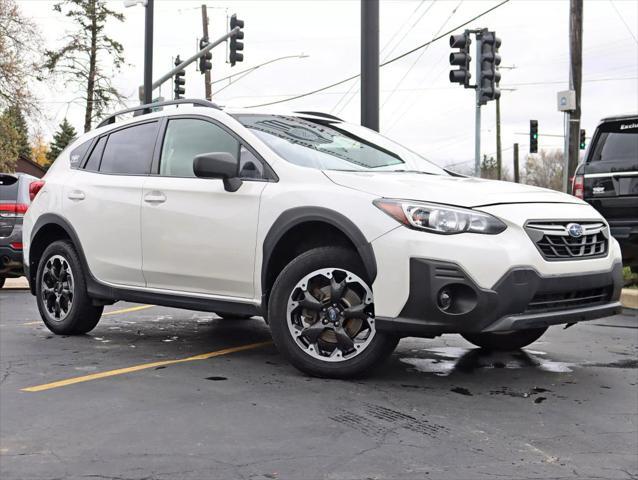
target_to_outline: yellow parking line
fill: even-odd
[[[154,305],[139,305],[141,306],[137,306],[123,309],[106,312],[102,314],[102,316],[119,314],[133,312],[142,310],[150,308],[156,306]]]
[[[207,359],[232,353],[258,348],[273,343],[268,341],[228,348],[185,358],[160,361],[132,366],[78,377],[71,378],[54,382],[21,389],[26,392],[38,392],[103,378],[130,373],[151,368]]]

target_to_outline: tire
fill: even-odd
[[[229,313],[225,312],[215,312],[216,315],[225,320],[246,320],[252,318],[252,315],[238,314]]]
[[[6,278],[4,277],[0,277],[0,288],[4,288],[3,287],[5,283]]]
[[[77,335],[84,334],[92,330],[98,323],[102,314],[103,306],[94,306],[86,290],[85,274],[73,245],[68,241],[56,241],[46,248],[38,265],[35,285],[37,305],[45,325],[54,333],[60,335]]]
[[[502,333],[490,333],[462,334],[464,339],[477,346],[489,350],[498,350],[502,351],[517,350],[529,345],[539,339],[545,332],[548,329],[546,328],[531,329]]]
[[[397,346],[398,338],[377,332],[374,325],[372,295],[363,265],[354,251],[340,247],[322,247],[305,252],[287,265],[279,275],[273,286],[268,307],[268,318],[274,342],[280,352],[296,368],[310,375],[329,378],[348,378],[362,375],[387,358]],[[307,324],[308,315],[313,316]]]

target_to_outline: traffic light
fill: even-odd
[[[174,99],[177,100],[182,98],[185,93],[185,71],[180,69],[174,76]],[[182,62],[180,59],[179,54],[174,61],[174,65],[177,66]]]
[[[580,150],[584,150],[586,147],[586,133],[585,129],[580,129],[579,142],[579,146]]]
[[[203,74],[212,69],[212,53],[209,51],[203,56],[199,58],[199,68],[201,73]],[[200,51],[208,46],[208,37],[204,37],[200,40],[199,45]]]
[[[471,75],[469,70],[469,66],[471,59],[469,52],[471,41],[470,34],[467,29],[463,34],[451,35],[449,44],[451,48],[458,48],[459,52],[452,52],[449,57],[449,61],[450,65],[460,67],[457,69],[451,70],[449,74],[449,82],[462,84],[466,88],[468,88]]]
[[[502,41],[496,36],[495,32],[485,30],[480,33],[481,48],[479,61],[480,69],[479,68],[480,77],[477,82],[477,85],[480,89],[479,103],[484,106],[488,101],[500,98],[501,93],[498,87],[501,77],[498,67],[502,61],[498,51]]]
[[[244,31],[243,33],[244,21],[239,19],[238,19],[236,14],[233,14],[230,19],[230,29],[232,30],[238,26],[241,30],[235,35],[231,37],[230,42],[230,48],[229,59],[231,66],[235,66],[236,62],[243,62],[243,54],[237,52],[243,51],[244,47],[243,42],[238,41],[244,38]]]
[[[530,144],[529,153],[538,153],[538,120],[530,120]]]

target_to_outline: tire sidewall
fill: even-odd
[[[268,314],[270,327],[275,344],[282,354],[297,368],[311,375],[336,378],[343,378],[361,375],[390,354],[396,345],[397,340],[378,332],[364,351],[350,359],[338,362],[327,362],[316,359],[306,354],[292,337],[288,328],[287,307],[290,295],[297,284],[304,276],[316,270],[327,268],[340,268],[354,273],[370,285],[364,268],[356,253],[344,248],[332,247],[323,247],[308,251],[295,259],[287,266],[282,271],[275,282],[268,306]]]

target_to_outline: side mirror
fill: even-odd
[[[223,180],[225,191],[234,192],[238,190],[242,184],[241,180],[238,176],[238,160],[232,155],[226,152],[212,152],[198,155],[193,159],[193,170],[196,177],[203,178],[214,178]]]

